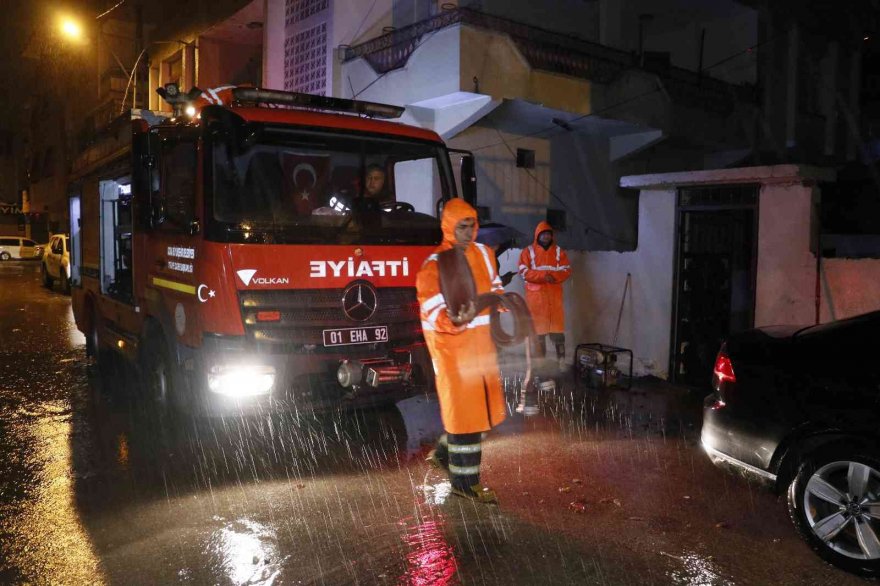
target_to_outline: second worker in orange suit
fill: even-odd
[[[548,334],[556,347],[557,358],[561,370],[565,368],[565,329],[563,299],[563,283],[570,277],[571,269],[566,252],[556,244],[554,231],[548,222],[542,221],[536,226],[534,243],[522,250],[519,265],[519,272],[525,283],[525,298],[533,319],[534,328],[539,340],[539,353],[546,355],[546,343],[545,338]]]

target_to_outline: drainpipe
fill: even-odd
[[[797,145],[797,123],[798,113],[797,109],[798,95],[799,34],[797,25],[792,24],[788,32],[788,48],[786,72],[786,106],[785,129],[785,148],[789,151],[786,157],[791,158],[791,150]]]
[[[819,325],[821,318],[821,281],[822,259],[822,243],[821,236],[822,228],[821,213],[822,209],[821,194],[818,190],[818,186],[814,186],[813,190],[816,201],[814,208],[816,211],[816,232],[815,236],[816,240],[816,265],[815,288],[815,324]]]
[[[704,26],[701,31],[699,47],[698,68],[698,76],[701,83],[702,80],[703,71],[704,53],[705,40],[706,34],[706,30]]]
[[[135,3],[135,27],[134,54],[137,58],[141,56],[141,53],[144,48],[143,6],[141,2]],[[136,61],[131,74],[133,77],[133,88],[132,109],[137,108],[138,91],[144,92],[143,84],[142,67],[139,61]],[[145,105],[148,109],[149,104]]]

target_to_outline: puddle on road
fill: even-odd
[[[734,582],[721,576],[718,570],[710,559],[692,552],[687,552],[680,556],[659,552],[663,555],[675,561],[679,568],[666,573],[673,584],[684,586],[734,586]]]
[[[70,418],[51,416],[69,411],[69,406],[62,402],[51,402],[39,406],[42,414],[25,425],[16,425],[13,431],[22,434],[21,444],[33,447],[23,455],[30,460],[20,463],[35,471],[22,498],[8,511],[0,511],[0,533],[12,536],[12,546],[7,550],[8,562],[19,568],[28,568],[31,574],[21,578],[37,578],[53,583],[99,584],[104,581],[98,560],[89,537],[83,526],[75,501],[73,486],[75,479],[72,473],[71,427]]]
[[[403,540],[409,549],[406,555],[407,570],[400,578],[398,582],[401,586],[445,586],[456,583],[457,563],[453,549],[444,534],[445,520],[442,515],[435,514],[430,517],[408,520],[407,527]]]
[[[214,532],[210,538],[209,548],[219,559],[220,566],[233,584],[244,586],[272,586],[281,573],[281,569],[286,558],[281,556],[278,551],[276,537],[273,530],[260,523],[246,519],[239,519]],[[179,576],[185,577],[190,573],[186,569],[179,571]]]
[[[431,505],[440,505],[444,504],[452,493],[451,483],[447,480],[432,484],[427,483],[416,488],[422,491],[426,504]]]

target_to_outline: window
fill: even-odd
[[[446,155],[439,145],[407,140],[324,132],[270,128],[257,131],[258,142],[229,158],[230,149],[218,141],[212,149],[210,209],[206,222],[210,238],[241,238],[247,242],[421,244],[433,244],[439,241],[439,226],[432,214],[437,200],[449,198],[451,182]]]
[[[516,167],[530,169],[535,169],[535,150],[518,148],[516,155]]]
[[[14,238],[2,238],[4,239],[0,239],[0,246],[19,246],[19,240]]]
[[[165,83],[178,83],[179,85],[182,75],[182,57],[179,51],[176,56],[166,64],[167,68],[167,71]]]
[[[63,240],[60,238],[55,238],[51,244],[51,250],[53,254],[59,254],[59,255],[63,254]]]
[[[28,239],[24,239],[23,241],[23,245],[25,246],[32,247],[36,246],[36,243],[32,240]]]
[[[162,149],[162,163],[158,202],[161,208],[159,215],[178,228],[184,228],[194,219],[196,182],[197,154],[196,143],[192,141],[165,140]]]
[[[565,210],[547,209],[546,221],[552,226],[555,231],[561,232],[565,231],[567,227],[566,222],[566,215]]]

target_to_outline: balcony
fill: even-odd
[[[728,115],[738,102],[753,104],[756,100],[755,87],[750,85],[734,85],[696,72],[662,63],[644,63],[638,54],[619,50],[586,40],[480,12],[472,9],[460,7],[443,11],[437,15],[404,28],[398,29],[355,46],[343,48],[343,64],[361,58],[368,62],[376,74],[381,76],[406,66],[417,47],[439,31],[459,25],[466,25],[479,30],[507,36],[530,68],[534,70],[567,76],[606,86],[612,84],[626,73],[638,72],[657,77],[661,82],[663,91],[677,104],[696,108],[717,114]]]

